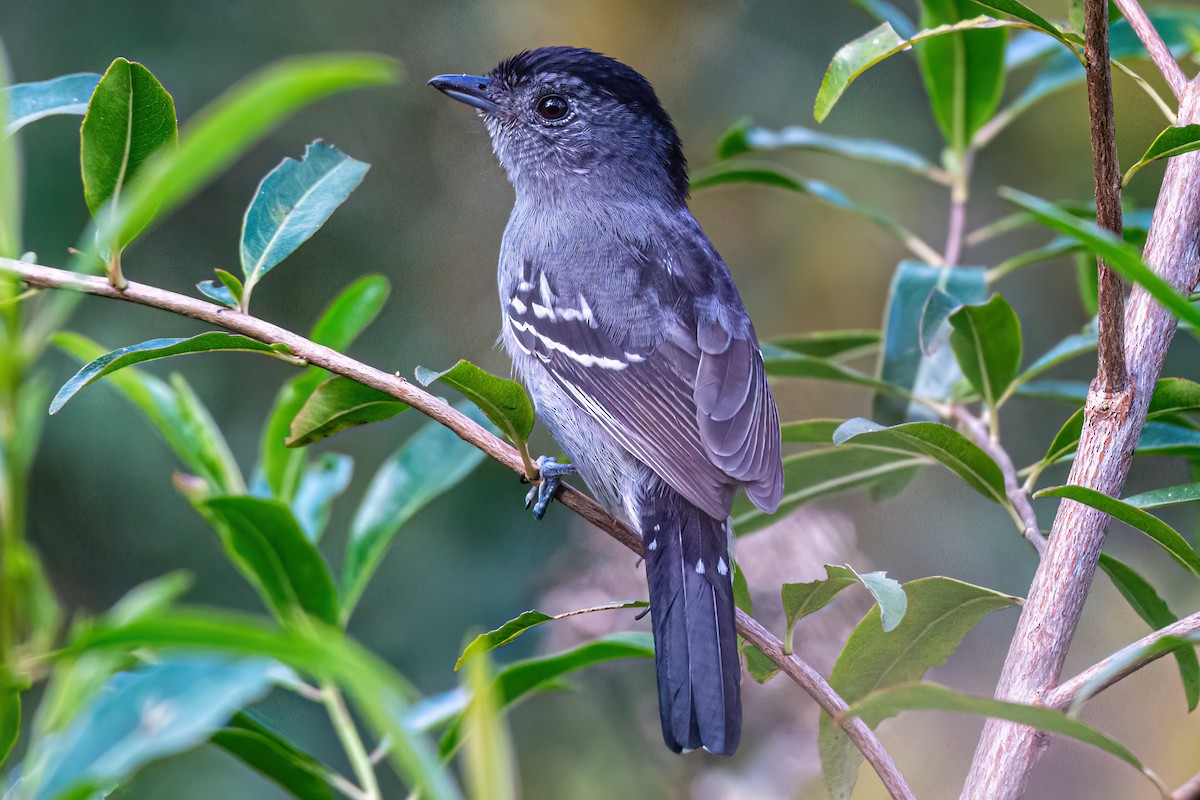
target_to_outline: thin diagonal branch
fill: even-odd
[[[1198,773],[1182,785],[1171,794],[1171,800],[1196,800],[1200,799],[1200,773]]]
[[[1162,74],[1166,82],[1176,98],[1181,98],[1188,80],[1182,69],[1157,31],[1138,0],[1115,0],[1116,5],[1124,15],[1132,28],[1145,47],[1152,61]]]
[[[1122,669],[1115,673],[1096,689],[1096,693],[1105,689],[1166,654],[1162,651],[1133,658],[1147,647],[1167,637],[1184,637],[1200,631],[1200,613],[1196,613],[1145,636],[1083,671],[1046,694],[1044,704],[1049,707],[1064,710],[1068,708],[1081,688],[1096,678],[1112,669],[1113,665],[1127,662]]]
[[[269,344],[284,343],[294,355],[308,363],[352,379],[393,396],[451,429],[461,438],[520,474],[524,468],[518,451],[445,402],[400,377],[365,364],[273,324],[228,308],[132,281],[124,290],[116,289],[100,278],[0,257],[0,272],[15,275],[30,287],[69,290],[148,306],[196,319]],[[836,718],[849,708],[821,675],[794,654],[785,654],[782,642],[740,609],[736,611],[738,632],[796,682],[825,712]],[[895,764],[870,727],[856,717],[842,722],[844,731],[874,769],[892,797],[901,800],[915,798]],[[564,484],[556,499],[636,553],[642,555],[642,539],[633,529],[601,508],[592,498]]]

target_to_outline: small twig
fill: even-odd
[[[1200,772],[1193,776],[1193,777],[1183,784],[1171,794],[1171,800],[1200,800]]]
[[[948,225],[947,241],[943,254],[943,261],[946,266],[956,266],[962,254],[967,218],[967,205],[969,198],[969,180],[974,157],[974,148],[967,148],[952,174],[953,180],[951,187],[951,204]]]
[[[1085,50],[1087,57],[1086,72],[1098,226],[1119,236],[1122,230],[1121,188],[1122,178],[1117,150],[1108,35],[1108,0],[1085,0]],[[1112,395],[1124,390],[1127,380],[1124,352],[1124,286],[1122,280],[1103,260],[1097,259],[1098,277],[1098,356],[1097,389]]]
[[[1068,708],[1081,688],[1119,663],[1128,660],[1126,665],[1107,679],[1093,694],[1109,687],[1150,663],[1167,654],[1163,652],[1144,654],[1140,658],[1132,659],[1141,650],[1167,637],[1183,637],[1200,631],[1200,613],[1196,613],[1145,636],[1081,672],[1069,680],[1064,682],[1045,695],[1044,703],[1047,707],[1063,710]]]
[[[367,753],[361,737],[337,686],[327,684],[322,687],[323,701],[335,730],[350,762],[359,785],[361,800],[382,800],[382,796],[372,761]]]
[[[1145,47],[1152,61],[1162,74],[1169,87],[1176,98],[1181,98],[1185,85],[1189,82],[1178,63],[1157,31],[1138,0],[1115,0],[1115,4],[1126,18],[1134,31]]]
[[[450,428],[454,433],[514,471],[522,474],[523,462],[518,451],[445,402],[397,376],[369,366],[273,324],[219,305],[131,281],[123,292],[108,285],[105,279],[0,257],[0,272],[14,274],[28,285],[51,289],[63,289],[145,305],[200,320],[266,343],[285,343],[294,355],[308,363],[387,393]],[[841,714],[849,707],[818,673],[795,655],[785,655],[781,641],[740,609],[736,612],[738,632],[790,677],[830,715]],[[895,764],[869,726],[856,717],[843,723],[848,738],[859,748],[893,798],[907,800],[914,797]],[[633,529],[603,509],[597,502],[564,483],[555,499],[639,555],[643,555],[641,538]]]
[[[391,750],[391,740],[390,736],[385,736],[378,744],[374,750],[369,754],[369,760],[372,765],[378,765]]]
[[[1023,535],[1030,543],[1041,557],[1045,550],[1046,541],[1042,534],[1027,489],[1020,484],[1017,471],[1007,451],[997,442],[993,441],[986,426],[982,421],[962,406],[955,406],[952,411],[953,417],[962,423],[970,432],[977,445],[987,453],[999,466],[1004,477],[1006,494],[1017,516],[1015,520]]]

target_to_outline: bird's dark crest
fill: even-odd
[[[686,161],[681,142],[670,116],[663,107],[650,83],[637,71],[617,60],[589,49],[564,46],[553,46],[524,51],[500,63],[490,74],[491,79],[509,86],[515,86],[542,74],[554,73],[571,76],[635,109],[641,111],[657,121],[667,140],[668,169],[672,182],[681,198],[687,198],[689,186]]]

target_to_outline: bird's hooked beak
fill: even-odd
[[[481,76],[465,75],[441,75],[430,79],[427,83],[452,98],[488,113],[493,113],[499,110],[497,105],[487,97],[486,92],[491,82],[489,78]]]

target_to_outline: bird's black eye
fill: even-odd
[[[569,106],[568,102],[564,97],[557,95],[546,95],[539,99],[536,106],[536,112],[544,119],[550,121],[556,121],[561,119],[566,116],[569,110]]]

